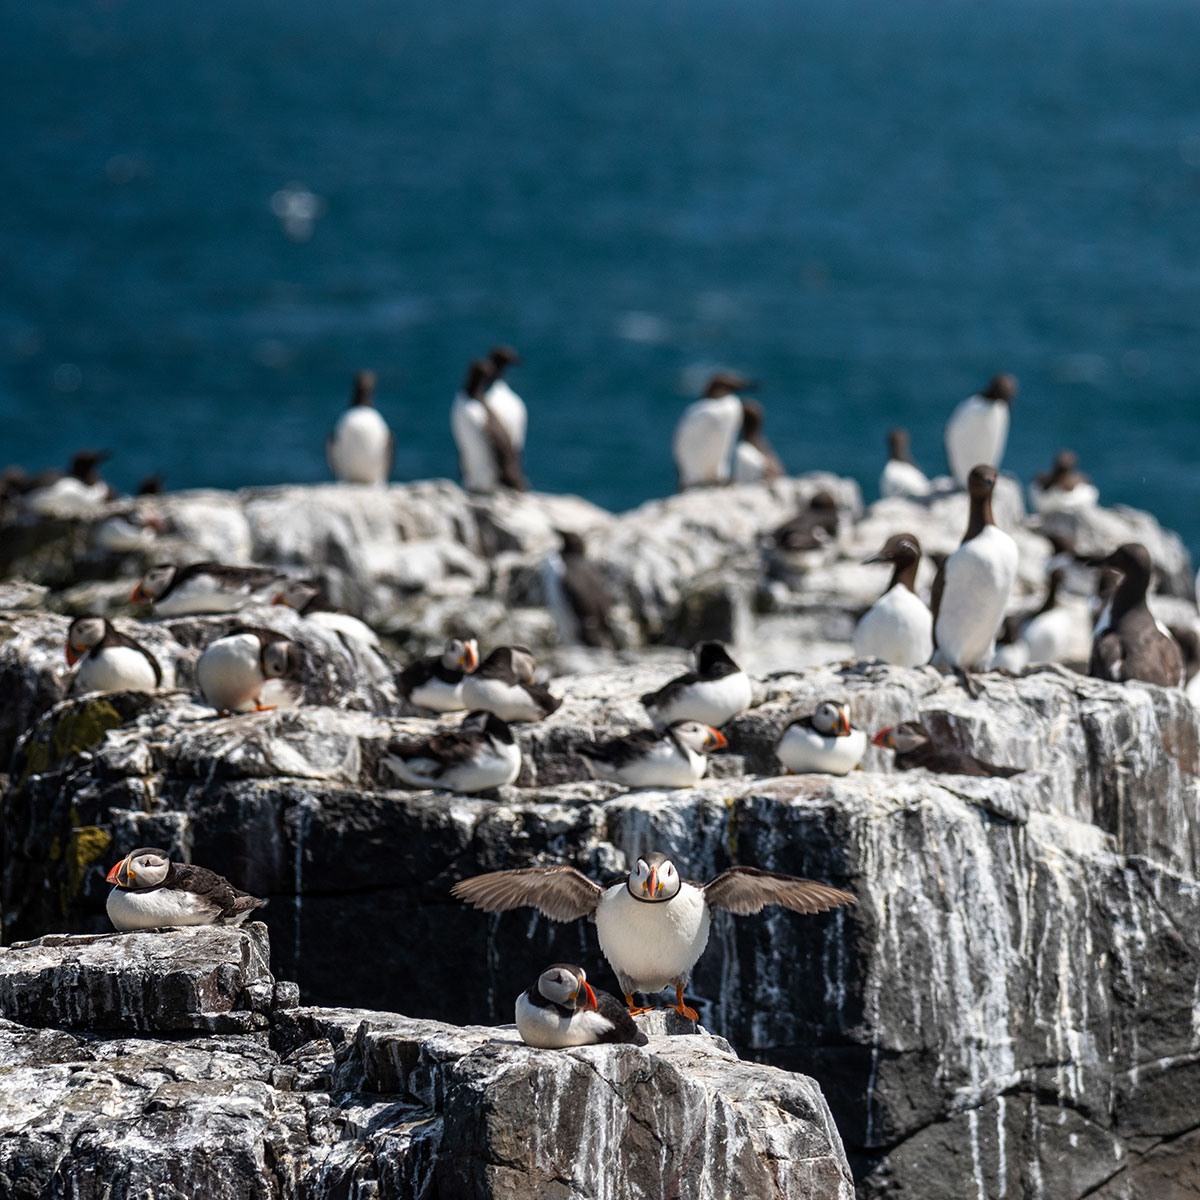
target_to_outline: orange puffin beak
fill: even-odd
[[[279,591],[271,601],[272,605],[276,605],[287,606],[287,601],[283,592]]]
[[[892,736],[892,727],[885,727],[876,734],[872,740],[872,745],[888,748],[894,748]]]
[[[465,644],[464,653],[460,660],[460,662],[466,672],[470,673],[474,671],[478,665],[478,655],[474,646],[470,641]]]
[[[74,666],[79,660],[81,655],[76,652],[71,644],[68,642],[65,649],[65,654],[68,665]]]
[[[839,718],[837,728],[839,736],[848,736],[851,731],[851,727],[848,712],[844,709],[839,710]]]
[[[106,882],[113,884],[119,885],[120,881],[119,877],[121,869],[126,861],[122,859],[110,869],[106,877]]]
[[[129,599],[131,603],[144,603],[149,602],[149,598],[144,591],[140,581],[135,587],[132,592]]]
[[[597,1010],[598,1006],[595,994],[590,985],[584,980],[583,985],[587,998],[587,1006],[593,1010]]]
[[[643,884],[644,890],[648,892],[650,896],[654,896],[657,891],[657,874],[656,869],[652,868],[647,882]]]
[[[728,740],[719,730],[710,727],[708,735],[705,740],[705,744],[707,748],[718,750],[728,747]]]

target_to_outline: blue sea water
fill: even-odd
[[[397,479],[455,473],[446,410],[468,360],[499,340],[516,344],[527,360],[512,380],[531,408],[528,475],[541,490],[574,490],[615,509],[672,489],[669,430],[706,366],[731,365],[761,378],[770,436],[793,471],[822,467],[856,476],[873,496],[888,426],[908,424],[919,462],[941,469],[941,427],[951,406],[1001,368],[1022,379],[1006,466],[1027,478],[1070,444],[1110,501],[1146,506],[1200,549],[1200,70],[1200,7],[1191,0],[609,0],[462,0],[443,6],[349,0],[212,0],[188,6],[138,0],[6,5],[0,67],[5,123],[0,155],[0,464],[59,465],[77,445],[112,446],[111,478],[125,486],[160,468],[173,488],[326,478],[322,442],[360,366],[379,373],[379,405],[398,432]],[[271,206],[295,182],[320,212],[290,229]]]

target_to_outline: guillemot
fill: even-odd
[[[742,399],[743,416],[740,437],[734,452],[732,478],[734,483],[767,483],[786,474],[783,465],[763,433],[764,414],[761,404],[751,399]]]
[[[491,493],[503,486],[517,490],[528,490],[521,463],[522,449],[514,439],[513,432],[492,406],[490,396],[497,378],[495,365],[489,360],[475,360],[469,366],[465,380],[451,407],[451,428],[458,452],[463,487],[472,492]],[[523,428],[513,427],[523,435]]]
[[[745,419],[745,409],[739,393],[754,390],[755,384],[735,373],[722,371],[712,375],[702,397],[688,406],[677,422],[672,439],[672,453],[676,467],[679,489],[728,483],[731,476],[731,460],[735,443]]]
[[[565,644],[577,642],[594,647],[614,647],[616,640],[610,620],[612,601],[606,579],[597,566],[587,558],[585,545],[581,535],[573,530],[559,531],[560,549],[547,555],[542,564],[542,584],[547,605],[555,619],[559,641]]]
[[[927,477],[913,461],[910,452],[910,439],[908,431],[903,428],[894,428],[887,433],[889,457],[880,475],[879,490],[881,498],[897,497],[922,497],[929,494],[931,485]]]
[[[376,377],[372,371],[364,370],[354,376],[354,388],[349,406],[338,420],[333,431],[326,440],[327,461],[336,478],[343,482],[367,484],[382,484],[386,482],[394,457],[394,437],[383,417],[373,405]]]
[[[899,533],[890,537],[879,552],[866,559],[864,563],[889,562],[893,564],[893,572],[886,590],[857,623],[853,637],[855,659],[878,659],[893,666],[914,667],[928,663],[933,652],[933,618],[928,606],[915,594],[916,579],[921,557],[921,548],[915,534]]]
[[[1018,391],[1018,381],[1011,374],[998,374],[993,377],[985,389],[960,402],[946,423],[944,434],[947,459],[951,473],[958,484],[965,487],[972,467],[982,464],[998,469],[1003,458],[1010,424],[1010,406]]]

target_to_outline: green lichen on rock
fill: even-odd
[[[72,756],[94,748],[102,741],[106,732],[121,725],[124,718],[110,699],[101,695],[44,718],[26,743],[24,767],[18,786],[31,776],[52,770]]]
[[[105,856],[112,844],[112,838],[109,833],[95,826],[83,826],[71,829],[65,857],[66,878],[61,888],[62,910],[64,914],[74,902],[82,887],[85,874],[91,865]]]

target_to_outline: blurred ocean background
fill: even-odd
[[[1005,466],[1027,479],[1070,445],[1109,502],[1146,506],[1200,550],[1200,9],[1194,0],[608,0],[461,0],[449,5],[300,0],[209,0],[197,5],[26,0],[6,6],[0,72],[5,119],[0,164],[0,463],[58,466],[80,445],[112,447],[109,475],[121,487],[160,469],[171,488],[327,479],[322,443],[361,366],[379,373],[378,403],[399,437],[395,479],[456,474],[446,411],[469,359],[506,340],[526,355],[512,381],[531,409],[527,472],[539,490],[572,490],[617,509],[672,490],[669,430],[708,368],[726,364],[761,379],[768,434],[792,471],[824,468],[856,476],[873,499],[889,425],[909,425],[918,462],[942,470],[941,426],[954,403],[1003,369],[1022,380]]]

